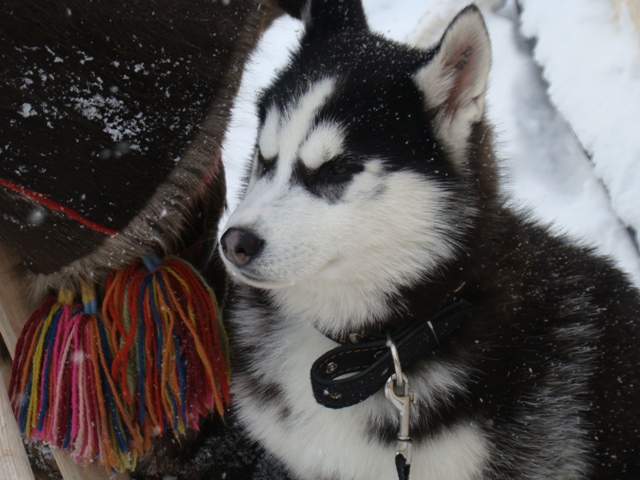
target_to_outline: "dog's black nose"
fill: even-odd
[[[231,262],[237,266],[243,266],[250,262],[252,258],[258,254],[263,247],[265,242],[260,238],[251,232],[238,228],[230,228],[225,232],[221,238],[221,244],[225,257]]]

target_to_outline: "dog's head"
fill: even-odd
[[[360,0],[308,0],[301,8],[289,7],[289,13],[303,20],[307,29],[289,65],[259,99],[259,132],[243,200],[230,218],[221,245],[227,266],[237,280],[265,289],[307,284],[314,285],[375,284],[386,292],[436,274],[446,262],[455,257],[478,208],[481,190],[494,189],[489,184],[479,187],[484,152],[484,99],[490,62],[489,38],[479,9],[470,5],[456,16],[437,45],[428,50],[415,49],[389,41],[369,30]]]

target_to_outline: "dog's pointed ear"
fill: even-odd
[[[482,15],[477,7],[470,5],[461,11],[450,24],[430,57],[429,62],[416,73],[414,79],[423,94],[426,110],[435,112],[437,131],[445,142],[459,144],[466,140],[470,132],[472,124],[481,120],[484,112],[484,102],[491,60],[491,51],[489,37]]]
[[[313,28],[323,32],[331,33],[345,29],[359,30],[368,28],[361,0],[277,0],[278,6],[290,15],[303,21],[307,29]]]

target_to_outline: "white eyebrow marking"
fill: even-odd
[[[299,152],[299,157],[308,168],[315,169],[319,167],[324,163],[342,153],[344,149],[344,142],[345,134],[343,129],[340,125],[333,123],[321,123],[312,130],[300,147]]]
[[[289,111],[282,125],[281,131],[280,148],[279,152],[281,159],[290,162],[294,160],[301,144],[308,133],[314,119],[318,111],[334,91],[335,80],[331,78],[327,78],[317,82],[303,95],[299,99],[296,106]]]
[[[261,154],[266,159],[273,159],[277,157],[279,150],[278,138],[281,125],[281,115],[278,111],[275,106],[271,106],[268,111],[266,118],[259,136],[258,146]]]

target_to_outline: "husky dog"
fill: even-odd
[[[289,65],[259,100],[260,127],[243,200],[229,220],[220,244],[226,265],[237,284],[228,313],[235,358],[234,403],[248,433],[282,461],[296,479],[393,479],[411,474],[411,479],[640,479],[640,294],[608,259],[553,234],[507,206],[499,193],[491,132],[483,113],[490,59],[489,36],[478,8],[470,6],[459,12],[435,47],[424,51],[397,44],[369,31],[360,0],[309,0],[298,10],[291,1],[283,6],[304,21],[306,30]],[[382,385],[370,394],[348,390],[343,395],[356,399],[344,405],[333,387],[367,372],[341,366],[333,375],[344,354],[360,354],[382,344],[386,356],[385,335],[393,339],[414,325],[432,330],[432,347],[407,353],[397,340],[396,370],[382,370]],[[439,315],[450,315],[451,332],[439,330]],[[318,364],[317,359],[338,347],[334,361]],[[404,411],[392,401],[411,399]]]

